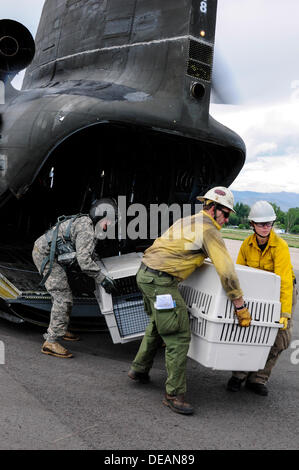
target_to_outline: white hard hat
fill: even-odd
[[[196,198],[200,201],[208,200],[213,201],[231,210],[231,211],[235,212],[233,208],[234,204],[234,198],[233,194],[228,188],[220,186],[211,189],[203,196],[199,196]]]
[[[255,203],[253,205],[248,216],[248,220],[255,222],[268,222],[275,221],[276,219],[276,215],[274,210],[271,204],[266,201],[261,200],[263,201],[258,201]]]

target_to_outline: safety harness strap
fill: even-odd
[[[56,226],[53,232],[53,235],[50,248],[50,255],[44,259],[42,265],[40,274],[43,275],[43,272],[47,263],[49,262],[49,269],[46,275],[45,275],[40,283],[40,286],[44,286],[44,285],[48,278],[52,270],[55,255],[56,249],[56,245],[58,234],[59,226],[62,221],[59,221],[56,225]]]
[[[56,226],[52,231],[52,238],[50,241],[47,236],[48,243],[50,243],[50,254],[46,257],[44,259],[42,263],[40,273],[43,277],[43,278],[39,285],[44,286],[52,270],[56,251],[56,246],[60,224],[66,220],[70,220],[69,224],[68,224],[64,238],[70,241],[70,234],[71,226],[74,220],[80,217],[88,215],[84,214],[78,213],[80,214],[69,216],[62,216],[58,217]],[[44,277],[43,274],[46,264],[49,263],[49,269],[46,275]],[[49,230],[46,235],[49,234]]]

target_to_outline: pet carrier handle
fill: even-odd
[[[200,315],[202,313],[201,310],[196,307],[196,304],[192,304],[192,306],[188,308],[189,313],[190,311],[191,316],[199,320],[201,320],[202,319]]]

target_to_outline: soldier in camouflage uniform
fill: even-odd
[[[72,297],[72,292],[69,285],[65,268],[58,262],[56,253],[50,273],[48,274],[50,262],[45,262],[49,256],[51,244],[50,239],[56,226],[37,239],[34,245],[32,256],[37,269],[47,278],[45,286],[52,299],[52,306],[49,326],[47,332],[44,336],[45,341],[42,347],[42,353],[52,355],[58,357],[69,358],[73,356],[70,352],[58,343],[59,338],[71,341],[80,339],[68,331],[68,325],[73,302]],[[105,199],[101,199],[94,202],[90,211],[90,215],[79,215],[72,222],[69,231],[69,238],[75,250],[76,258],[78,264],[82,272],[93,278],[97,283],[101,283],[107,292],[111,293],[114,288],[113,280],[104,275],[101,271],[99,266],[95,260],[94,252],[97,240],[96,233],[101,233],[108,228],[106,227],[116,222],[117,216],[117,208],[113,200]],[[66,220],[59,225],[58,236],[63,239],[66,235],[70,220]]]

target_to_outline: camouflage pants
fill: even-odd
[[[290,319],[286,330],[280,329],[277,334],[276,339],[273,345],[270,350],[268,358],[264,369],[252,372],[236,371],[232,375],[242,380],[246,379],[251,382],[266,384],[270,376],[271,372],[277,361],[281,353],[288,348],[291,340],[292,328],[292,319]],[[292,315],[294,314],[298,293],[295,285],[294,284],[293,295],[293,300]]]
[[[54,261],[52,270],[45,284],[47,290],[51,296],[52,302],[51,314],[49,326],[47,331],[44,335],[44,339],[50,342],[56,342],[58,338],[63,337],[67,330],[69,322],[69,319],[73,303],[72,293],[70,288],[65,270],[55,261]],[[37,268],[40,272],[43,261],[46,255],[39,250],[38,246],[35,245],[32,254],[33,260]],[[49,263],[45,267],[43,275],[44,274],[48,273]]]

